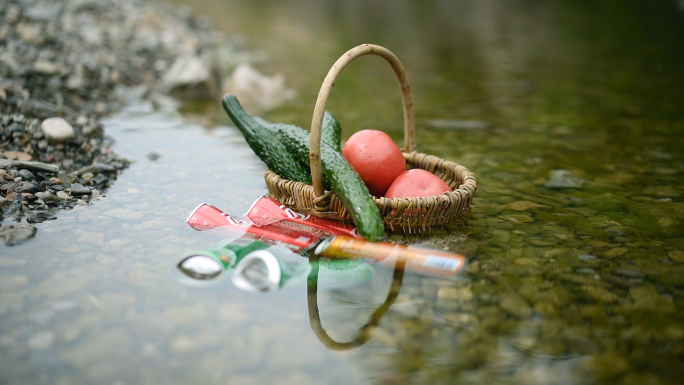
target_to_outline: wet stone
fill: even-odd
[[[503,219],[505,219],[513,223],[530,223],[535,221],[532,217],[525,215],[510,215],[508,216],[504,216]]]
[[[64,119],[59,117],[53,117],[44,120],[41,125],[41,129],[47,139],[54,142],[59,143],[64,142],[73,138],[75,134],[73,127]]]
[[[531,314],[531,310],[528,303],[518,296],[513,294],[504,296],[498,306],[505,312],[512,315],[520,317],[527,317]]]
[[[582,288],[590,297],[601,302],[605,302],[609,303],[618,301],[619,297],[615,294],[603,288],[599,287],[586,285]]]
[[[619,247],[602,252],[598,254],[601,256],[610,259],[616,258],[625,255],[629,250],[625,248]]]
[[[16,151],[6,151],[2,153],[2,155],[9,159],[23,161],[29,161],[33,158],[32,157],[31,155],[24,152]]]
[[[684,253],[683,251],[675,250],[677,251],[673,251],[668,254],[669,258],[676,262],[683,263],[684,263]]]
[[[514,262],[516,266],[533,267],[537,267],[540,265],[539,264],[535,259],[531,258],[516,258]]]
[[[471,300],[473,296],[471,286],[467,284],[467,286],[460,288],[456,288],[444,287],[439,289],[437,293],[437,299],[443,299],[459,301],[464,301]]]
[[[619,269],[615,271],[615,274],[630,278],[644,278],[644,274],[636,270],[626,269]]]
[[[59,170],[59,166],[40,162],[16,161],[11,161],[11,167],[15,167],[19,169],[24,169],[36,172],[57,173]]]
[[[56,194],[57,197],[62,200],[66,200],[71,198],[71,196],[67,193],[64,191],[58,191]]]
[[[509,245],[510,239],[510,237],[509,232],[505,231],[498,230],[494,230],[491,232],[492,236],[492,241],[496,244],[503,247]]]
[[[543,252],[542,255],[543,258],[547,258],[547,259],[551,258],[555,258],[567,253],[569,251],[568,250],[561,248],[554,248],[556,249],[551,249]]]
[[[582,189],[585,180],[577,177],[571,172],[568,170],[558,169],[550,172],[550,177],[545,186],[550,189]]]
[[[0,239],[2,239],[7,246],[12,246],[21,244],[33,237],[36,233],[37,229],[31,225],[16,225],[14,226],[0,226]]]
[[[89,188],[82,185],[78,183],[74,183],[71,188],[71,195],[76,196],[91,195],[92,192]]]
[[[542,211],[547,212],[552,210],[552,207],[539,204],[534,202],[528,201],[518,201],[504,205],[504,208],[519,211]]]
[[[552,247],[557,245],[557,242],[553,239],[547,239],[536,237],[531,237],[527,239],[527,242],[534,246],[541,247]]]
[[[643,194],[661,197],[679,197],[683,194],[679,189],[669,186],[653,186],[651,187],[647,187],[642,190]]]
[[[98,174],[99,173],[116,173],[116,168],[108,164],[100,163],[99,162],[96,166]]]
[[[621,277],[611,274],[605,274],[601,276],[602,279],[607,282],[615,285],[628,288],[634,286],[634,284],[629,280],[625,278]]]
[[[577,257],[581,260],[587,261],[588,260],[593,260],[597,258],[593,255],[587,254],[582,254]]]
[[[36,179],[35,175],[31,172],[27,170],[23,169],[25,170],[20,170],[17,172],[17,176],[22,178],[23,180],[31,182],[32,181],[36,181]]]
[[[651,286],[643,286],[641,287],[634,287],[629,290],[629,296],[634,302],[632,307],[634,310],[638,310],[663,313],[670,313],[674,312],[675,308],[672,298],[661,295]]]

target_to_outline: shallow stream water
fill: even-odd
[[[226,278],[209,285],[191,286],[177,274],[175,266],[188,251],[204,249],[221,239],[221,234],[193,231],[182,221],[198,203],[210,203],[232,214],[242,214],[255,198],[266,193],[262,165],[216,104],[189,103],[179,112],[158,110],[132,96],[128,109],[103,121],[106,133],[116,141],[115,152],[136,161],[97,202],[58,214],[58,220],[39,223],[37,237],[22,245],[0,249],[0,383],[251,383],[678,384],[684,376],[684,137],[683,11],[673,2],[509,2],[399,1],[390,7],[380,1],[217,1],[183,2],[231,36],[242,35],[247,46],[265,51],[268,60],[255,66],[267,74],[282,72],[298,96],[265,117],[308,128],[318,88],[330,65],[346,50],[363,42],[387,46],[402,60],[412,84],[416,108],[418,150],[463,164],[478,176],[478,189],[471,214],[461,226],[426,240],[466,256],[469,264],[456,281],[405,275],[397,298],[363,346],[344,351],[330,350],[310,327],[305,277],[293,278],[278,292],[250,293],[236,289]],[[399,90],[388,66],[380,58],[364,57],[343,71],[327,107],[343,125],[343,138],[360,129],[382,128],[401,144],[402,126]],[[323,327],[335,341],[349,341],[386,298],[394,272],[377,267],[372,281],[358,287],[321,290],[318,302]],[[425,242],[419,237],[394,237],[398,241]]]

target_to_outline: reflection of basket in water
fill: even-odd
[[[356,47],[344,54],[333,66],[326,77],[319,93],[312,120],[310,149],[311,155],[311,166],[313,185],[284,179],[267,169],[265,176],[266,182],[270,195],[275,199],[299,212],[304,212],[321,217],[345,220],[351,220],[349,212],[337,195],[331,191],[324,191],[320,159],[321,127],[328,97],[337,77],[344,67],[359,56],[370,54],[379,55],[389,62],[396,75],[401,88],[404,116],[404,155],[408,168],[419,168],[429,171],[444,180],[453,190],[442,195],[422,198],[375,198],[375,202],[380,211],[386,228],[407,228],[419,231],[430,225],[440,225],[456,221],[464,216],[469,210],[476,188],[476,179],[466,168],[454,162],[447,161],[438,157],[415,152],[415,129],[413,103],[407,76],[401,64],[394,54],[385,48],[374,45],[365,44]]]
[[[328,348],[339,351],[353,349],[366,343],[371,337],[370,332],[378,325],[380,320],[397,298],[403,281],[404,273],[404,269],[407,262],[403,259],[398,259],[395,263],[393,277],[389,292],[385,300],[372,314],[366,324],[359,328],[357,335],[353,340],[346,342],[338,342],[331,338],[322,326],[318,306],[318,289],[319,269],[318,264],[320,260],[318,255],[311,253],[310,258],[311,270],[307,279],[307,289],[308,309],[311,327],[318,339]]]

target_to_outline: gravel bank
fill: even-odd
[[[230,64],[231,50],[205,19],[195,17],[183,9],[133,0],[114,1],[74,0],[56,1],[44,0],[0,2],[0,221],[6,244],[17,244],[23,241],[19,235],[33,236],[32,224],[52,219],[57,210],[96,200],[129,163],[112,152],[111,144],[98,120],[122,107],[123,103],[116,89],[137,86],[146,98],[160,106],[175,102],[167,95],[182,95],[193,98],[212,98],[218,95],[219,63]],[[22,231],[16,235],[9,224]]]

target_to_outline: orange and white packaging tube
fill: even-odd
[[[441,278],[452,278],[462,269],[466,261],[464,256],[457,254],[422,248],[388,243],[379,243],[369,242],[348,236],[339,235],[322,241],[315,249],[314,253],[327,258],[352,258],[369,259],[393,267],[395,260],[405,260],[405,271]]]

